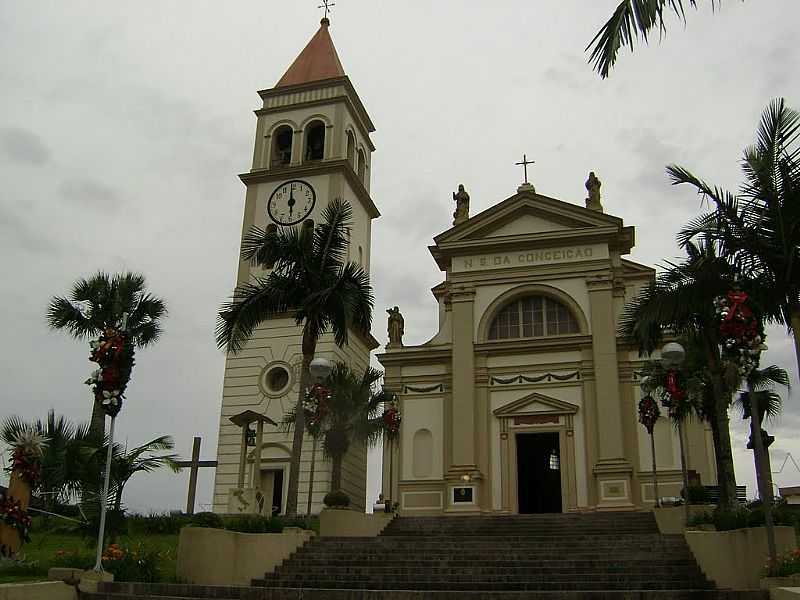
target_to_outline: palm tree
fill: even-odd
[[[616,61],[620,48],[627,46],[633,51],[636,40],[640,37],[647,44],[649,35],[657,29],[661,36],[665,33],[664,13],[671,11],[686,23],[684,6],[682,0],[622,0],[610,18],[590,42],[586,49],[592,48],[589,60],[602,78],[607,78],[611,69]],[[708,0],[714,10],[722,0]],[[688,0],[688,5],[697,8],[697,0]]]
[[[634,342],[644,354],[649,354],[659,346],[667,330],[687,340],[687,345],[700,347],[709,385],[709,395],[705,409],[712,427],[720,492],[720,506],[725,510],[733,510],[736,502],[736,485],[730,437],[728,411],[733,390],[726,384],[718,342],[719,337],[713,300],[728,291],[734,275],[733,267],[723,258],[718,256],[715,243],[709,239],[702,239],[699,244],[689,241],[685,245],[688,256],[682,263],[672,264],[625,306],[620,321],[620,333]]]
[[[342,468],[342,461],[352,445],[364,444],[370,447],[375,445],[381,438],[384,427],[382,415],[383,406],[392,395],[377,385],[384,373],[371,367],[367,367],[362,376],[356,373],[343,363],[338,363],[329,377],[331,394],[321,433],[324,454],[332,459],[331,491],[341,490]]]
[[[161,436],[130,450],[116,444],[112,450],[112,458],[111,473],[113,504],[116,511],[121,511],[124,487],[135,474],[143,472],[148,473],[160,468],[166,467],[177,473],[182,469],[175,463],[178,459],[178,454],[156,454],[156,452],[174,450],[174,442],[171,436]]]
[[[668,166],[668,172],[674,184],[689,184],[714,204],[715,210],[693,220],[679,233],[679,240],[685,242],[699,235],[711,236],[718,241],[721,252],[739,267],[744,277],[759,280],[769,301],[761,304],[766,320],[784,325],[793,333],[797,362],[800,369],[800,113],[787,107],[782,99],[776,99],[764,110],[756,136],[756,143],[745,149],[742,164],[745,180],[737,196],[718,187],[711,186],[681,166]]]
[[[734,404],[741,409],[744,418],[753,418],[751,399],[755,399],[759,409],[757,414],[758,428],[762,428],[764,417],[771,420],[777,417],[782,409],[782,398],[773,390],[777,384],[788,388],[790,384],[788,373],[783,369],[775,365],[772,365],[763,369],[754,369],[746,379],[747,389],[741,392]],[[772,480],[768,450],[760,456],[755,456],[759,496],[763,501],[767,496],[772,497]],[[751,430],[751,441],[754,445],[756,440]]]
[[[134,273],[111,274],[99,272],[88,278],[81,278],[74,284],[69,297],[52,297],[47,313],[47,324],[53,329],[66,331],[76,339],[89,339],[97,337],[109,328],[118,329],[123,325],[123,315],[127,314],[127,330],[135,346],[144,347],[157,341],[162,331],[160,321],[167,313],[165,302],[146,291],[144,276]],[[97,402],[93,402],[90,432],[97,439],[102,439],[105,431],[105,414]]]
[[[345,261],[352,215],[351,206],[345,200],[335,199],[322,212],[322,222],[315,226],[312,222],[300,228],[260,229],[254,226],[242,240],[242,258],[257,266],[272,269],[265,277],[253,276],[253,280],[238,285],[231,300],[222,306],[219,313],[216,331],[217,345],[232,354],[239,353],[258,325],[272,318],[290,315],[302,329],[302,362],[300,388],[298,394],[287,497],[287,514],[297,514],[300,460],[305,427],[302,401],[310,380],[309,365],[316,351],[317,342],[324,333],[331,331],[338,347],[346,345],[350,328],[362,333],[369,333],[372,317],[373,297],[368,275],[359,264]]]
[[[56,416],[52,408],[44,421],[40,420],[28,423],[16,416],[8,417],[0,426],[0,439],[9,446],[20,432],[27,430],[35,431],[47,439],[41,460],[41,479],[32,492],[41,498],[47,510],[54,511],[60,505],[74,500],[86,486],[90,471],[84,458],[84,451],[91,438],[88,424],[74,424],[63,416]]]

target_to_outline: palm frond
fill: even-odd
[[[646,44],[653,29],[657,29],[662,36],[666,31],[664,20],[664,12],[671,9],[685,24],[686,18],[682,0],[622,0],[611,17],[603,26],[588,45],[586,51],[592,48],[589,60],[603,79],[607,78],[611,69],[616,61],[621,47],[628,47],[633,51],[635,43],[640,37]],[[696,0],[688,0],[691,7],[696,7]],[[711,0],[712,6],[716,6],[716,0]]]

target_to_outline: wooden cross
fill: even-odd
[[[530,183],[528,181],[527,167],[529,164],[533,164],[536,162],[534,161],[527,161],[527,158],[525,153],[523,156],[523,161],[515,163],[517,165],[522,165],[524,168],[524,176],[525,180],[524,183],[526,184]]]
[[[189,461],[175,461],[175,464],[180,467],[190,467],[190,475],[186,511],[187,514],[192,515],[194,510],[198,470],[203,467],[217,467],[217,461],[199,461],[201,441],[201,437],[194,437],[193,442],[192,459]]]
[[[330,10],[330,7],[335,6],[335,2],[331,2],[330,0],[323,0],[323,4],[318,6],[318,8],[323,8],[325,9],[324,18],[326,19],[328,18],[328,14]]]

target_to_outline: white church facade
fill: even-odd
[[[592,174],[586,188],[594,187],[583,207],[538,194],[531,184],[523,184],[515,195],[470,218],[457,218],[454,227],[435,237],[430,252],[446,279],[432,290],[439,307],[439,331],[426,343],[414,347],[391,344],[377,357],[386,370],[385,384],[398,393],[403,422],[397,442],[384,447],[383,489],[399,506],[401,514],[526,513],[633,509],[652,505],[654,498],[649,434],[638,422],[640,356],[616,335],[616,323],[626,301],[655,276],[653,270],[624,258],[634,245],[634,230],[619,218],[603,213],[599,198],[599,182]],[[664,417],[655,430],[660,495],[678,496],[682,487],[678,435]],[[689,468],[706,484],[716,483],[711,433],[702,423],[692,422],[685,428]]]

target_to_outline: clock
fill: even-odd
[[[269,216],[275,223],[286,226],[294,225],[306,219],[315,206],[316,194],[312,186],[307,182],[300,180],[291,180],[283,183],[274,190],[267,201],[267,212]]]

